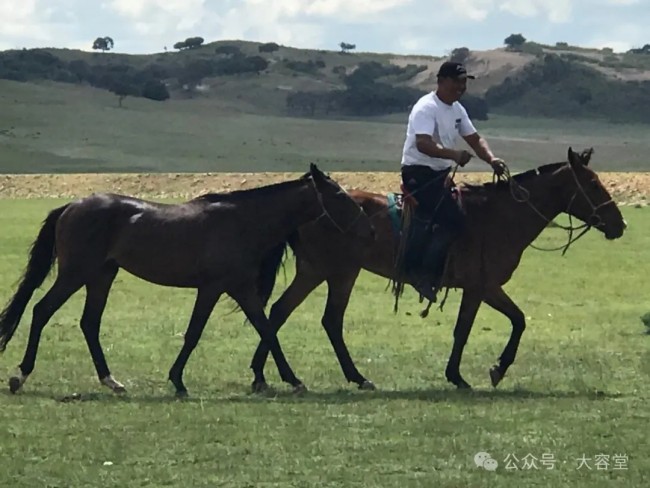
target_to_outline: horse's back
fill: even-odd
[[[376,213],[388,209],[387,194],[383,194],[354,189],[348,192],[352,199],[363,208],[364,212],[370,216]]]

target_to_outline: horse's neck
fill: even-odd
[[[263,199],[258,202],[259,208],[265,209],[264,223],[269,232],[277,233],[283,238],[302,225],[317,218],[323,211],[317,197],[315,189],[310,181],[306,180],[301,184],[272,196],[268,196],[265,202]]]
[[[287,207],[288,213],[285,218],[288,222],[287,224],[291,231],[298,227],[307,223],[318,217],[325,211],[319,200],[315,186],[311,181],[305,180],[303,185],[296,189],[294,195],[286,195],[289,202]]]
[[[517,192],[515,194],[519,200],[527,197],[527,202],[515,203],[514,209],[508,222],[511,227],[516,229],[516,232],[509,232],[510,237],[514,240],[513,245],[520,247],[522,252],[527,247],[538,237],[551,221],[557,217],[565,208],[564,202],[555,195],[552,190],[553,176],[549,175],[543,175],[523,184],[524,194]],[[513,196],[509,193],[505,198],[513,201]]]

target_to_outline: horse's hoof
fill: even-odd
[[[252,393],[263,393],[269,390],[269,385],[265,382],[253,382],[252,385]]]
[[[373,382],[369,380],[365,380],[360,384],[359,385],[359,389],[361,390],[370,391],[374,391],[377,389]]]
[[[175,397],[178,399],[185,399],[189,397],[188,391],[186,390],[177,390],[175,394]]]
[[[503,374],[499,370],[498,366],[493,366],[489,371],[492,386],[495,387],[500,383],[503,378]]]
[[[301,383],[293,387],[293,394],[297,395],[301,395],[305,394],[308,390],[306,386],[303,384]]]
[[[101,384],[111,389],[114,393],[121,394],[126,393],[126,389],[124,385],[118,381],[114,379],[110,374],[100,380]]]
[[[471,390],[472,388],[470,384],[466,382],[463,378],[459,376],[459,377],[451,379],[452,378],[448,378],[448,381],[458,388],[458,390]]]
[[[471,386],[465,381],[459,373],[452,373],[446,372],[446,380],[456,386],[458,390],[470,390]]]
[[[9,379],[9,388],[11,393],[14,394],[21,388],[22,384],[21,379],[18,377],[14,376]]]

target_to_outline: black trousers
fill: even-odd
[[[432,221],[433,224],[438,224],[454,235],[459,235],[463,230],[465,223],[463,214],[452,197],[450,190],[444,186],[451,169],[436,171],[427,166],[419,165],[403,165],[401,171],[402,180],[405,188],[418,203],[416,215],[419,219]]]

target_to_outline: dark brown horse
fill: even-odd
[[[454,344],[446,369],[446,378],[460,389],[471,387],[460,375],[461,356],[480,306],[483,301],[510,319],[512,326],[511,336],[496,365],[489,370],[493,387],[499,383],[514,360],[525,325],[525,316],[503,289],[517,267],[524,251],[556,216],[564,211],[602,232],[609,239],[621,237],[626,225],[619,210],[593,170],[588,165],[592,150],[578,154],[568,149],[568,162],[551,164],[511,177],[506,181],[462,188],[462,193],[468,228],[454,245],[449,256],[443,284],[446,288],[459,288],[463,290],[459,313],[453,334]],[[290,241],[296,257],[296,275],[288,288],[272,307],[269,318],[273,327],[280,328],[294,310],[324,280],[328,285],[328,297],[322,321],[347,381],[357,383],[362,389],[373,389],[374,385],[357,370],[343,339],[343,318],[356,279],[362,268],[394,281],[397,241],[389,215],[387,196],[361,191],[349,192],[371,218],[377,232],[375,244],[365,249],[352,237],[335,233],[327,223],[316,222],[304,225]],[[255,375],[253,390],[262,390],[267,387],[263,372],[268,353],[264,344],[259,344],[251,365]]]
[[[182,378],[183,370],[218,299],[225,293],[234,299],[272,352],[282,378],[299,390],[303,387],[286,361],[274,331],[269,325],[264,309],[274,285],[276,273],[281,264],[288,236],[300,226],[314,219],[327,220],[336,229],[361,242],[370,242],[374,232],[368,217],[340,186],[311,164],[310,173],[295,180],[250,190],[223,194],[207,194],[181,204],[167,205],[114,194],[95,194],[55,209],[49,213],[32,247],[27,268],[16,292],[0,316],[0,351],[4,350],[14,333],[33,293],[43,282],[57,259],[58,274],[53,285],[35,307],[26,351],[17,375],[10,379],[10,390],[15,393],[33,371],[42,330],[53,314],[81,287],[86,287],[86,300],[80,324],[101,383],[119,393],[125,387],[111,376],[99,339],[100,323],[110,289],[119,267],[149,282],[167,286],[197,289],[196,301],[181,350],[168,375],[180,397],[187,394]]]

